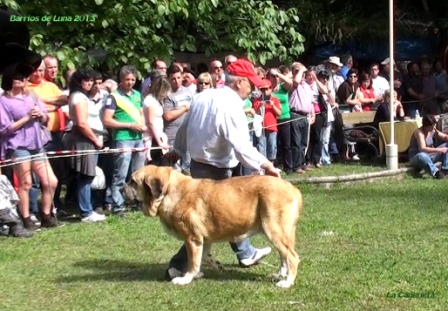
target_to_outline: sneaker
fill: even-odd
[[[184,273],[183,273],[179,270],[173,267],[171,267],[167,269],[165,273],[165,280],[169,282],[173,280],[175,278],[184,276]],[[200,271],[194,278],[195,279],[199,279],[203,277],[204,276],[203,272]]]
[[[32,218],[28,217],[23,219],[23,224],[26,229],[33,231],[39,230],[41,228],[35,224],[31,219]]]
[[[351,160],[356,161],[360,161],[360,159],[358,155],[356,154],[352,156]]]
[[[447,176],[444,174],[439,170],[435,173],[434,178],[437,179],[443,179]]]
[[[93,223],[102,221],[106,220],[106,216],[104,215],[97,214],[96,212],[92,212],[90,215],[81,219],[83,223],[84,222],[89,223]]]
[[[239,265],[243,267],[249,267],[253,265],[257,264],[272,251],[270,247],[265,247],[267,248],[257,249],[255,250],[254,254],[250,257],[239,261]]]
[[[16,223],[15,225],[11,226],[10,225],[9,235],[14,237],[23,238],[28,238],[33,236],[34,234],[34,232],[30,230],[28,230],[20,223]]]
[[[44,215],[44,214],[42,215],[41,226],[43,228],[54,228],[58,226],[58,223],[54,217],[50,215]]]
[[[37,226],[40,226],[41,224],[41,223],[34,214],[31,214],[30,217],[31,221]]]

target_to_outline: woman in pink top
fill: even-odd
[[[36,95],[30,94],[26,89],[26,76],[19,73],[25,71],[19,69],[19,65],[9,68],[3,73],[2,86],[5,92],[0,97],[0,122],[1,158],[16,159],[34,157],[28,161],[21,162],[12,167],[19,180],[19,212],[27,229],[36,230],[36,225],[31,221],[29,211],[29,192],[32,183],[31,172],[37,174],[42,186],[42,194],[41,227],[56,227],[57,223],[51,214],[53,194],[57,184],[57,180],[49,163],[42,155],[44,151],[44,145],[48,142],[49,138],[45,129],[48,121],[47,111]]]

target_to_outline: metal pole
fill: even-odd
[[[390,86],[390,124],[391,128],[390,135],[390,143],[386,147],[386,164],[388,169],[391,170],[398,169],[398,148],[394,141],[394,129],[395,131],[394,122],[394,83],[394,40],[394,0],[389,0],[389,61],[390,71],[389,75],[390,81],[389,80]]]

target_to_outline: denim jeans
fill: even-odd
[[[330,138],[332,127],[332,122],[329,122],[327,126],[322,128],[321,136],[322,144],[321,164],[331,164],[331,159],[329,151]]]
[[[77,174],[77,197],[78,205],[80,212],[82,218],[90,216],[93,212],[93,207],[91,197],[92,199],[91,187],[94,177],[82,174]]]
[[[131,167],[131,174],[140,168],[144,166],[145,160],[145,156],[144,152],[124,152],[122,153],[118,153],[114,155],[114,172],[110,189],[107,193],[107,197],[106,202],[112,204],[112,212],[125,211],[124,200],[119,190],[125,185],[129,170]],[[142,148],[144,145],[142,140],[129,140],[125,141],[115,141],[115,148]]]
[[[277,132],[276,132],[265,130],[260,138],[259,143],[259,152],[266,155],[267,159],[270,161],[275,161],[277,156]]]
[[[434,153],[430,154],[421,152],[411,158],[410,161],[411,166],[419,170],[423,169],[427,172],[434,176],[438,170],[434,163],[442,162],[441,168],[448,171],[448,153],[444,154],[440,153]],[[447,143],[444,143],[437,147],[442,148],[447,147]]]
[[[191,176],[197,179],[204,178],[208,178],[216,180],[221,180],[229,178],[232,176],[232,169],[222,168],[218,168],[213,166],[200,163],[196,162],[193,159],[191,162]],[[249,258],[254,255],[255,249],[252,245],[249,238],[247,238],[241,242],[235,243],[230,243],[232,249],[237,256],[238,260]],[[185,243],[175,256],[171,259],[169,263],[169,267],[173,267],[180,271],[185,273],[188,268],[188,257],[186,248]]]

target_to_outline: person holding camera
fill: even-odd
[[[263,85],[259,89],[261,92],[262,96],[254,101],[253,106],[255,112],[263,117],[263,125],[264,129],[258,140],[258,148],[259,152],[266,156],[273,164],[277,156],[277,135],[278,131],[277,122],[277,117],[281,115],[282,111],[280,104],[279,99],[271,95],[272,91],[272,83],[267,79],[262,79]]]

